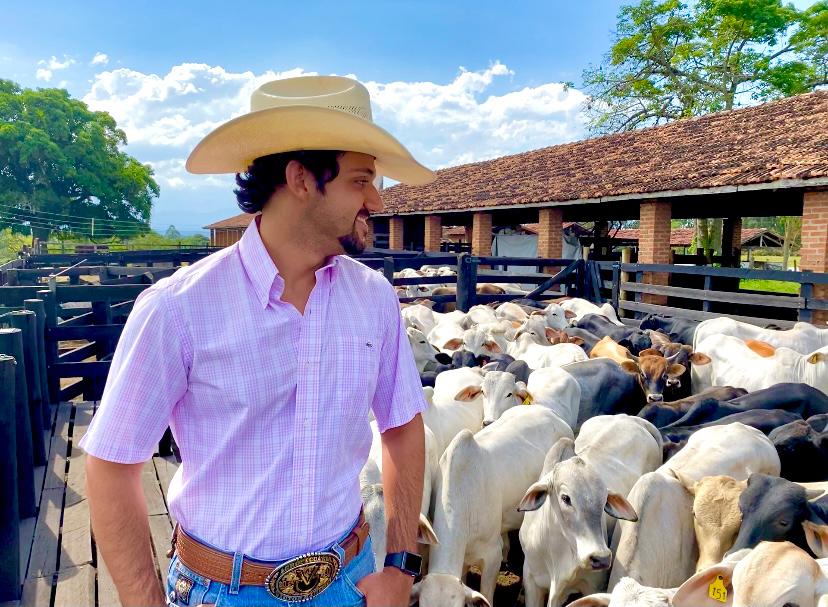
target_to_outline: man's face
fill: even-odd
[[[376,176],[374,158],[366,154],[351,152],[345,152],[339,159],[339,173],[334,180],[326,184],[324,194],[317,192],[313,204],[309,209],[309,220],[313,222],[322,245],[326,248],[330,247],[332,254],[346,253],[358,254],[365,250],[368,233],[367,220],[370,214],[381,211],[383,206],[374,182]]]

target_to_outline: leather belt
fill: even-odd
[[[233,566],[233,555],[215,549],[203,544],[176,526],[172,540],[173,551],[177,553],[181,562],[195,573],[208,579],[229,585],[231,583]],[[284,567],[298,560],[316,555],[333,555],[338,562],[338,555],[330,550],[301,556],[287,561],[270,562],[242,560],[240,585],[268,585],[269,580]],[[359,554],[366,542],[369,534],[369,527],[361,510],[357,523],[348,535],[339,545],[344,554],[340,567],[344,567]]]

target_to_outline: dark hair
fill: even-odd
[[[286,183],[286,168],[290,161],[297,160],[314,176],[318,188],[321,193],[325,193],[325,185],[335,179],[339,173],[338,158],[344,153],[340,151],[312,150],[310,151],[296,151],[274,154],[256,158],[245,173],[236,173],[236,182],[239,187],[234,190],[239,207],[246,213],[255,213],[260,211],[276,189]]]

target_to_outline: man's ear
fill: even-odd
[[[291,160],[287,165],[285,169],[286,187],[292,194],[303,201],[307,200],[312,191],[316,191],[316,183],[311,173],[297,160]]]

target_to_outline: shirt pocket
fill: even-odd
[[[328,341],[330,357],[332,361],[333,388],[346,418],[360,420],[367,420],[376,387],[379,370],[381,344],[375,337],[339,336]]]

